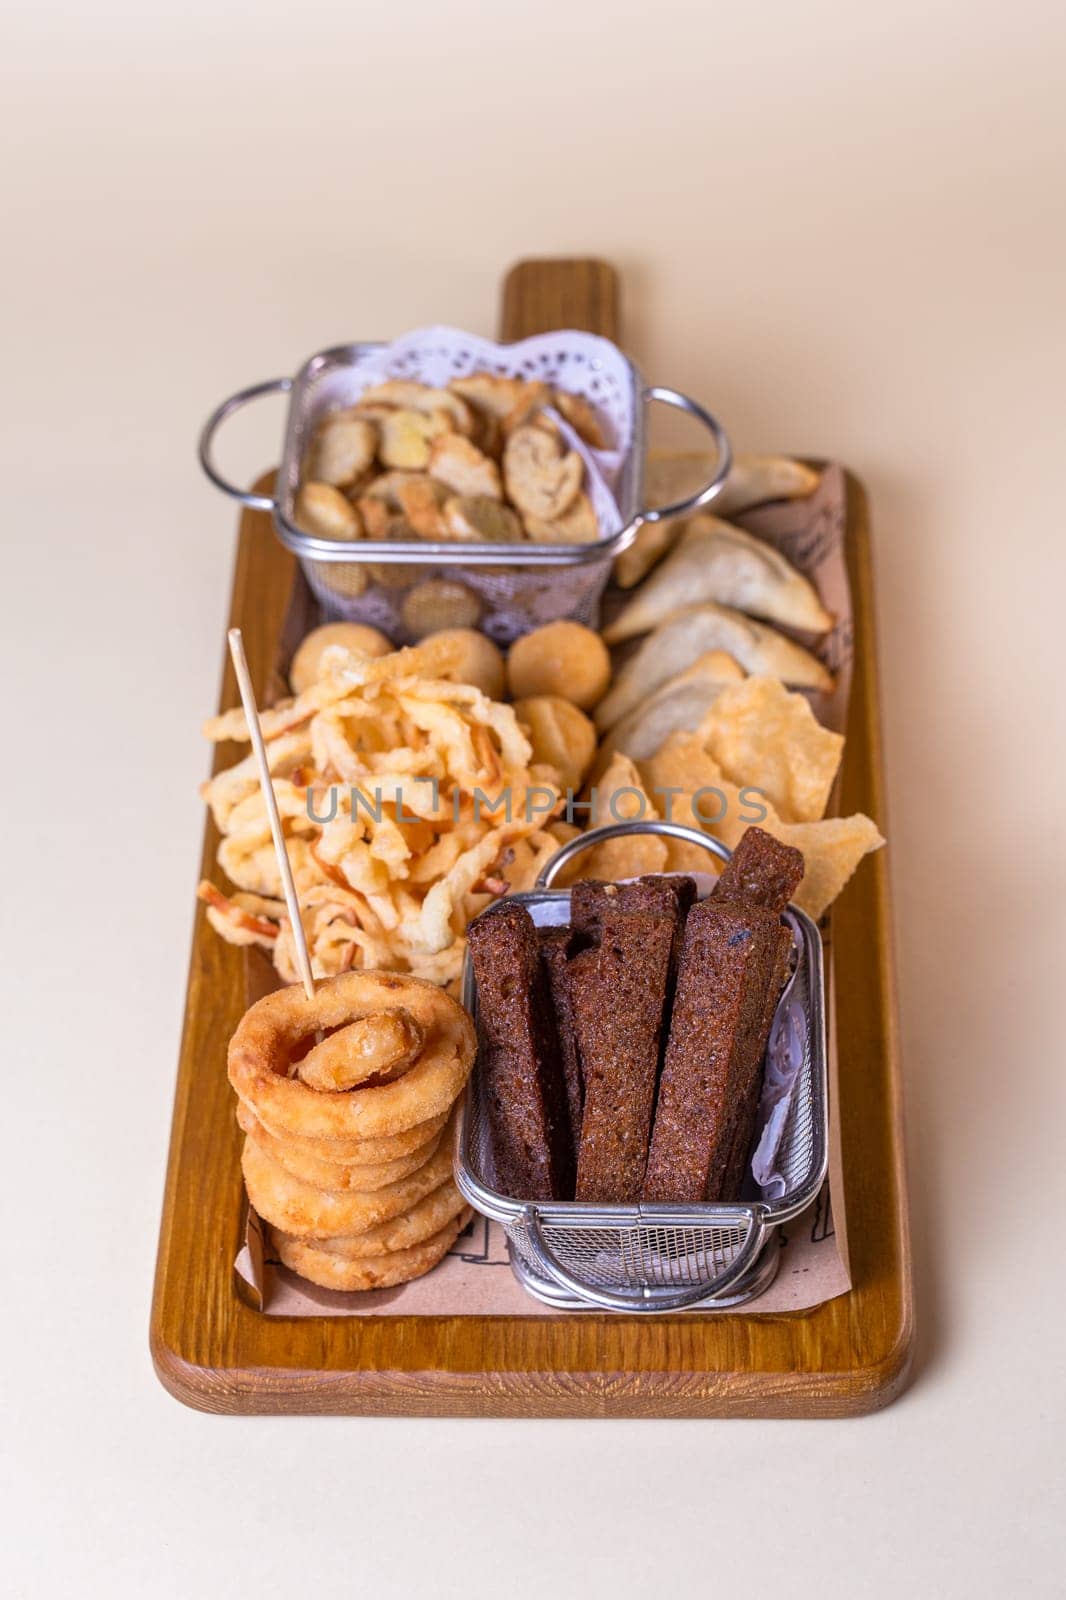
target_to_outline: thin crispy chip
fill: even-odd
[[[823,817],[844,746],[843,737],[820,726],[807,700],[799,693],[789,692],[779,680],[768,677],[750,677],[721,691],[697,730],[701,741],[732,783],[758,788],[767,796],[781,820],[788,822],[811,822]]]
[[[671,818],[706,830],[733,850],[748,827],[756,824],[783,842],[802,850],[806,872],[794,898],[796,905],[818,919],[846,885],[863,856],[885,843],[875,824],[863,814],[803,823],[783,822],[767,799],[760,799],[754,790],[739,789],[724,774],[694,735],[679,735],[668,741],[657,755],[641,767],[644,777],[656,800],[664,787],[679,787],[681,792],[672,796]],[[700,861],[698,848],[669,840],[668,865],[670,870],[707,871],[708,857]]]
[[[649,793],[665,818],[700,831],[711,831],[704,819],[717,816],[722,804],[723,773],[704,748],[697,735],[680,733],[672,736],[653,757],[638,766]],[[667,838],[667,871],[713,873],[716,869],[715,858],[710,852],[681,840]],[[747,822],[738,828],[738,836]]]
[[[847,884],[863,857],[881,847],[885,842],[875,823],[863,814],[859,813],[846,818],[831,818],[809,823],[789,824],[775,820],[761,824],[783,843],[799,849],[804,854],[805,874],[795,896],[796,903],[816,919],[821,917]]]
[[[667,841],[659,836],[635,834],[606,841],[575,859],[572,876],[564,880],[568,882],[589,878],[614,881],[665,871],[667,859]],[[651,796],[647,793],[637,767],[629,757],[616,752],[594,788],[590,827],[602,827],[629,820],[658,820],[660,815]]]

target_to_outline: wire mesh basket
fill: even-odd
[[[827,1167],[828,1113],[822,948],[818,928],[804,912],[790,906],[782,916],[793,935],[795,965],[778,1003],[771,1035],[797,1005],[803,1020],[802,1062],[792,1091],[775,1164],[783,1192],[773,1198],[756,1189],[750,1172],[751,1197],[730,1204],[597,1204],[573,1201],[529,1201],[503,1193],[496,1185],[486,1087],[479,1059],[469,1081],[456,1138],[456,1184],[474,1208],[505,1226],[513,1270],[526,1288],[551,1305],[594,1307],[638,1313],[723,1308],[752,1298],[766,1287],[777,1268],[776,1227],[805,1210],[820,1190]],[[666,835],[701,846],[725,862],[732,853],[716,839],[676,823],[649,821],[618,824],[593,830],[568,843],[549,861],[533,891],[514,895],[538,927],[564,924],[569,921],[570,891],[551,887],[562,868],[580,852],[605,840],[634,832]],[[463,973],[463,1002],[477,1019],[477,986],[468,954]]]
[[[325,616],[379,626],[398,644],[415,638],[405,618],[405,603],[416,588],[437,577],[461,585],[476,626],[502,644],[545,623],[566,617],[594,627],[614,558],[632,542],[642,524],[689,513],[714,499],[732,463],[728,442],[717,420],[695,401],[667,387],[646,387],[635,365],[610,341],[583,332],[563,331],[504,346],[450,329],[424,329],[391,343],[352,343],[317,353],[294,378],[275,379],[238,392],[215,409],[200,434],[200,461],[211,482],[249,507],[271,512],[280,541],[296,554]],[[368,386],[392,377],[437,385],[482,370],[551,384],[589,400],[612,432],[612,449],[594,451],[558,422],[569,443],[586,457],[588,487],[601,536],[591,543],[467,543],[419,541],[328,540],[302,531],[295,521],[295,503],[307,450],[318,422],[329,412],[355,404]],[[646,407],[657,401],[695,416],[710,432],[716,451],[714,475],[699,492],[665,508],[642,507]],[[255,494],[230,483],[213,462],[214,437],[221,424],[243,405],[272,393],[290,394],[287,425],[275,494]]]

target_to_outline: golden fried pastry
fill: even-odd
[[[774,676],[791,686],[831,690],[835,681],[823,663],[787,635],[738,611],[711,602],[695,605],[681,605],[650,631],[636,652],[627,659],[619,674],[618,688],[626,690],[613,708],[614,718],[629,710],[640,698],[684,669],[709,650],[728,652],[747,674]],[[612,644],[628,639],[629,607],[604,630],[604,637]]]
[[[715,516],[700,514],[690,519],[672,550],[634,595],[612,625],[612,637],[620,640],[651,630],[683,608],[709,601],[806,632],[826,632],[835,620],[824,607],[813,585],[774,546]]]
[[[576,451],[568,451],[558,437],[535,425],[523,424],[511,434],[504,449],[503,470],[508,497],[524,516],[551,523],[561,517],[573,503],[581,489],[584,475],[584,463]]]
[[[458,652],[455,664],[441,674],[447,681],[473,685],[494,701],[503,700],[506,684],[506,669],[503,655],[495,644],[485,635],[473,628],[459,627],[439,630],[427,637],[453,642]]]
[[[597,744],[595,727],[589,718],[572,702],[557,695],[536,695],[516,701],[514,709],[519,721],[528,729],[535,762],[549,765],[556,769],[562,789],[578,790],[595,757]]]
[[[717,698],[731,685],[744,681],[744,672],[727,652],[710,650],[643,699],[626,715],[614,722],[601,743],[597,766],[602,767],[617,750],[637,761],[647,760],[677,731],[691,732],[699,728]]]
[[[272,1230],[276,1248],[283,1263],[300,1276],[321,1287],[342,1291],[364,1290],[390,1287],[405,1283],[425,1274],[442,1259],[466,1224],[469,1213],[464,1211],[429,1240],[408,1249],[366,1259],[348,1260],[299,1239],[290,1238],[277,1230]]]
[[[801,462],[789,458],[740,454],[736,456],[722,489],[714,502],[714,512],[721,517],[728,517],[768,501],[801,498],[811,495],[818,486],[820,475],[816,470]]]
[[[416,640],[424,639],[428,635],[474,627],[481,615],[482,605],[480,598],[464,584],[449,579],[433,578],[418,584],[404,599],[401,610],[403,625]]]
[[[308,478],[339,487],[351,485],[366,473],[373,463],[378,445],[378,431],[373,422],[350,411],[329,414],[318,429],[311,449],[307,472]]]
[[[541,543],[589,543],[599,538],[598,522],[589,496],[582,490],[566,512],[553,521],[546,521],[536,517],[527,517],[525,524],[527,534],[531,541]]]
[[[503,497],[499,470],[495,462],[485,455],[464,436],[454,432],[448,432],[433,440],[427,463],[430,475],[447,485],[456,495],[485,496],[498,500]]]
[[[511,647],[507,664],[509,690],[515,700],[542,695],[557,695],[586,710],[594,706],[607,690],[611,672],[610,659],[606,646],[596,632],[576,622],[561,620],[546,625],[518,639]]]
[[[315,629],[304,638],[294,655],[289,671],[289,683],[294,694],[299,695],[318,680],[323,654],[328,649],[337,646],[375,658],[391,653],[393,646],[387,637],[377,629],[366,625],[347,622],[326,623]]]

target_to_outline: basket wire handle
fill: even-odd
[[[732,851],[714,837],[682,824],[659,819],[626,821],[607,825],[592,829],[567,842],[549,859],[538,875],[534,885],[535,889],[550,889],[562,868],[577,855],[607,840],[634,834],[668,836],[703,848],[726,863],[731,859]]]
[[[687,515],[710,503],[719,494],[732,467],[732,450],[726,433],[716,418],[695,400],[671,388],[660,386],[652,386],[645,389],[642,397],[645,402],[657,401],[693,416],[709,431],[714,442],[716,457],[714,474],[707,484],[697,493],[665,506],[643,509],[639,514],[638,523],[654,524],[663,520]]]
[[[255,493],[237,486],[223,476],[214,463],[212,452],[214,437],[222,423],[231,415],[252,401],[272,393],[287,393],[292,389],[293,380],[287,377],[264,381],[237,392],[221,403],[209,416],[201,432],[198,444],[198,458],[205,473],[215,486],[250,509],[271,512],[276,511],[278,502],[273,496]]]
[[[538,1206],[531,1204],[524,1208],[522,1219],[526,1229],[526,1246],[536,1260],[543,1276],[565,1288],[581,1299],[609,1309],[625,1311],[653,1308],[664,1311],[684,1309],[710,1297],[718,1298],[729,1290],[751,1267],[764,1241],[763,1228],[753,1209],[746,1206],[747,1231],[741,1245],[728,1268],[714,1278],[713,1292],[705,1282],[675,1287],[646,1285],[628,1290],[618,1290],[588,1283],[574,1277],[552,1252],[545,1239]],[[710,1214],[705,1225],[710,1229],[716,1225]]]

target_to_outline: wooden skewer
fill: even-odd
[[[266,807],[294,940],[297,963],[307,998],[312,1000],[315,990],[308,949],[290,863],[285,845],[281,820],[274,791],[254,693],[240,629],[234,627],[228,631],[228,641],[250,737],[258,768],[261,787]]]

